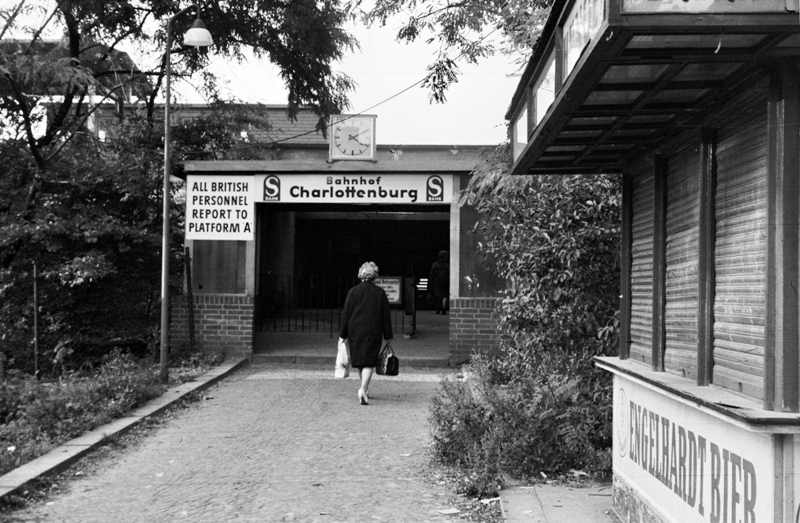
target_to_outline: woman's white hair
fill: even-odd
[[[378,275],[378,267],[375,263],[371,261],[367,261],[361,265],[358,271],[358,279],[362,281],[370,281],[375,279]]]

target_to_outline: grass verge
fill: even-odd
[[[170,368],[170,384],[160,384],[158,366],[140,361],[127,354],[113,353],[98,368],[90,372],[69,372],[55,380],[37,380],[30,376],[21,374],[11,374],[0,385],[0,475],[5,473],[46,453],[61,444],[86,432],[122,416],[131,410],[162,394],[168,387],[192,380],[220,361],[219,357],[205,358],[197,357]]]

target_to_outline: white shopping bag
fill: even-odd
[[[339,338],[337,345],[337,354],[334,375],[335,378],[348,378],[350,371],[350,359],[349,344],[346,339]]]

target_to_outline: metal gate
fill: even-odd
[[[263,332],[314,332],[326,334],[330,337],[336,337],[341,325],[341,311],[347,292],[356,282],[347,278],[333,278],[322,275],[313,275],[306,278],[301,276],[293,277],[282,275],[267,275],[262,278],[261,295],[257,298],[256,307],[257,329]],[[404,309],[391,309],[392,323],[395,332],[405,332],[407,320]]]

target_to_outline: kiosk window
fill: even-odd
[[[246,241],[195,240],[193,246],[193,291],[201,293],[224,293],[243,294],[245,290],[245,267]]]

